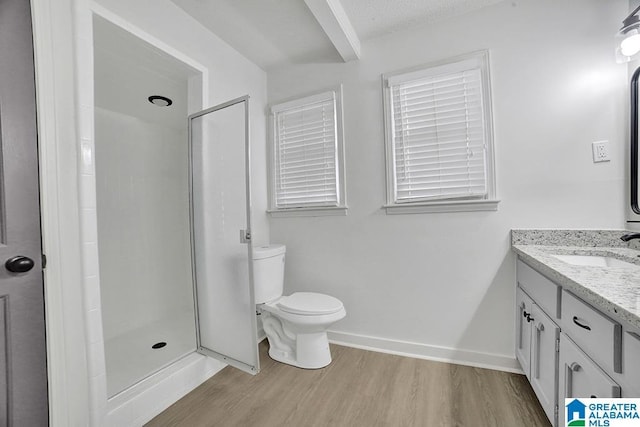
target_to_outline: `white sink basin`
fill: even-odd
[[[632,267],[639,268],[636,264],[629,263],[609,256],[587,255],[552,255],[556,258],[568,264],[578,266],[614,267],[630,268]]]

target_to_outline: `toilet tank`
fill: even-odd
[[[254,281],[255,303],[260,304],[272,301],[282,296],[283,292],[284,270],[284,266],[286,247],[280,244],[272,244],[253,248],[253,265]]]

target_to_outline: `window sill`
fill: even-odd
[[[497,211],[497,207],[500,200],[465,200],[463,201],[453,201],[431,202],[404,204],[392,204],[383,206],[386,210],[386,214],[408,214],[431,213],[458,212],[487,211]]]
[[[302,208],[296,208],[277,210],[267,210],[267,212],[272,218],[289,217],[308,217],[331,216],[347,216],[347,209],[346,205],[341,207],[324,207]]]

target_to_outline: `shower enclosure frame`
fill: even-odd
[[[257,374],[260,370],[257,335],[257,319],[255,311],[254,278],[252,258],[251,219],[251,153],[249,111],[249,95],[245,95],[192,114],[188,116],[189,184],[191,234],[191,251],[193,282],[194,306],[196,325],[196,346],[197,352],[214,358],[253,375]],[[207,347],[202,344],[202,327],[199,314],[195,235],[194,200],[193,180],[194,176],[193,147],[193,124],[194,120],[239,104],[244,103],[244,144],[245,176],[245,199],[246,227],[239,230],[240,243],[245,243],[247,247],[247,259],[249,295],[249,321],[253,339],[251,339],[252,355],[247,355],[250,360],[253,356],[253,361],[246,362],[226,355],[224,349],[218,351]]]

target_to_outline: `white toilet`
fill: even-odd
[[[284,262],[286,249],[284,245],[273,244],[268,246],[254,247],[253,252],[254,282],[256,303],[269,344],[269,355],[274,360],[302,368],[315,369],[327,366],[332,361],[326,331],[334,323],[346,316],[346,311],[341,301],[328,295],[308,292],[299,292],[283,297]]]

